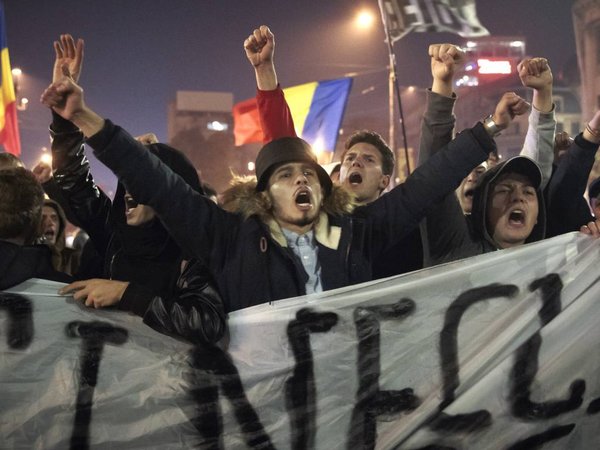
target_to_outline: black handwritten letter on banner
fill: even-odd
[[[571,383],[569,398],[565,400],[541,402],[537,403],[530,400],[530,388],[534,381],[538,370],[538,360],[542,339],[538,331],[516,351],[515,363],[511,373],[511,402],[513,415],[525,420],[541,420],[554,417],[580,407],[583,401],[583,395],[585,391],[585,380],[577,379]],[[561,312],[561,293],[563,285],[560,277],[556,274],[550,274],[540,279],[536,280],[530,284],[530,291],[541,289],[543,303],[539,313],[542,324],[546,325]]]
[[[324,333],[330,331],[338,322],[337,314],[330,312],[319,313],[307,308],[303,308],[296,313],[296,318],[288,324],[287,333],[295,361],[294,373],[287,381],[285,387],[285,397],[286,405],[291,421],[291,447],[296,450],[315,448],[316,418],[316,388],[315,384],[313,355],[310,343],[310,333]]]
[[[98,321],[87,322],[73,321],[66,325],[66,334],[69,338],[82,338],[80,360],[81,368],[73,432],[71,438],[71,450],[85,450],[89,448],[89,431],[94,390],[97,383],[98,372],[103,350],[104,344],[121,345],[127,341],[129,333],[125,329],[113,326],[109,323]]]
[[[17,349],[24,349],[28,347],[32,340],[34,332],[32,313],[32,306],[30,300],[20,295],[7,293],[0,293],[0,310],[5,310],[8,316],[8,328],[6,332],[7,336],[7,342],[10,348]]]
[[[459,385],[459,370],[457,337],[460,320],[470,306],[478,302],[498,298],[512,298],[518,293],[518,288],[513,285],[493,284],[472,289],[461,294],[451,304],[445,314],[444,326],[440,334],[441,365],[443,381],[443,391],[444,397],[439,407],[440,412],[455,400],[455,391]],[[442,413],[438,417],[432,424],[432,428],[439,431],[470,431],[491,425],[491,415],[486,409],[471,413],[452,416]]]
[[[219,387],[233,407],[234,416],[242,431],[246,445],[250,448],[258,448],[266,450],[274,450],[274,447],[257,414],[246,396],[238,371],[228,354],[216,346],[200,345],[194,348],[192,362],[195,375],[194,386],[190,393],[197,405],[197,416],[191,419],[204,440],[202,448],[217,449],[222,448],[222,415],[219,403]]]
[[[415,310],[415,302],[409,299],[401,299],[396,304],[356,308],[354,312],[354,318],[358,340],[358,372],[359,384],[356,396],[356,402],[352,416],[347,445],[347,449],[371,449],[375,447],[376,439],[376,418],[381,415],[395,413],[416,408],[420,402],[411,388],[395,391],[381,391],[379,387],[380,367],[380,320],[399,320],[408,316]]]

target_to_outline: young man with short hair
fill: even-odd
[[[306,294],[314,285],[314,291],[327,290],[371,280],[372,263],[416,226],[431,205],[453,191],[470,169],[483,161],[494,147],[493,139],[481,123],[463,132],[443,150],[414,172],[405,182],[377,200],[349,214],[349,193],[332,184],[328,176],[318,164],[309,145],[298,138],[284,138],[273,141],[263,147],[256,160],[257,181],[252,191],[247,191],[240,213],[228,213],[192,189],[185,181],[121,128],[102,118],[85,105],[83,91],[69,75],[68,69],[63,68],[64,77],[50,85],[42,95],[42,102],[79,128],[100,161],[110,168],[138,201],[152,207],[178,243],[196,257],[206,262],[230,311],[265,302]],[[507,127],[512,119],[506,101],[496,107],[502,114],[496,125],[502,129]]]

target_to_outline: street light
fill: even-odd
[[[355,19],[356,26],[360,29],[370,29],[375,21],[375,15],[369,10],[365,9],[358,12]]]

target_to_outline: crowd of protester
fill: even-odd
[[[152,133],[136,138],[87,107],[79,80],[83,64],[83,41],[64,34],[54,43],[55,57],[52,82],[40,98],[51,112],[52,166],[40,164],[29,172],[15,156],[0,152],[0,289],[7,289],[33,277],[68,283],[58,291],[94,308],[112,307],[135,314],[157,331],[195,343],[217,343],[226,336],[226,313],[266,302],[318,292],[408,272],[441,263],[522,245],[575,230],[599,238],[600,179],[589,185],[589,205],[584,195],[600,141],[600,111],[590,118],[584,130],[573,138],[557,132],[552,95],[553,76],[548,61],[541,57],[524,59],[517,68],[522,85],[532,91],[532,105],[511,91],[502,95],[493,111],[481,111],[482,121],[456,135],[454,76],[465,55],[460,47],[448,43],[429,46],[432,81],[422,122],[418,168],[401,184],[389,190],[394,170],[394,154],[378,133],[359,129],[347,139],[336,171],[330,175],[318,164],[310,145],[298,136],[274,67],[275,37],[268,27],[260,26],[244,41],[244,49],[256,77],[258,111],[266,140],[255,162],[256,178],[233,178],[229,189],[219,195],[199,179],[198,173],[182,152],[159,142]],[[529,127],[520,155],[498,163],[490,156],[498,153],[494,139],[517,115],[529,114]],[[113,201],[95,184],[83,143],[92,149],[96,157],[117,175],[118,185]],[[65,233],[68,221],[82,229],[76,248],[66,246]]]

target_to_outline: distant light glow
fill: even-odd
[[[249,161],[247,165],[248,171],[250,171],[251,172],[255,170],[255,163],[251,161],[250,162]]]
[[[367,10],[361,10],[357,15],[355,21],[357,27],[361,29],[368,29],[372,26],[375,21],[375,16],[371,11]]]
[[[475,66],[473,64],[469,64],[465,67],[465,71],[471,71],[475,69]]]
[[[324,140],[320,137],[319,137],[313,142],[312,147],[313,152],[317,157],[318,158],[325,150]]]
[[[482,59],[478,59],[477,63],[478,63],[479,68],[478,72],[481,74],[508,74],[512,73],[512,69],[510,61],[506,60],[496,60]]]
[[[477,77],[475,76],[471,76],[465,75],[459,79],[455,82],[455,86],[458,87],[470,87],[477,86],[479,85],[479,81]]]
[[[473,48],[477,46],[477,44],[476,43],[472,41],[467,41],[469,42],[465,42],[467,43],[465,44],[467,48]]]
[[[45,152],[47,153],[42,153],[41,158],[40,156],[40,161],[46,164],[51,165],[52,163],[52,157],[51,153]]]
[[[20,68],[16,67],[14,68],[13,68],[11,72],[13,76],[18,76],[22,75],[22,70]]]
[[[411,93],[415,92],[416,88],[415,86],[409,86],[407,89],[407,93]]]
[[[524,46],[524,42],[519,40],[517,41],[512,41],[510,44],[511,47],[519,48]]]
[[[224,131],[228,129],[228,124],[223,122],[216,121],[212,121],[207,124],[207,128],[210,130],[215,131]]]

